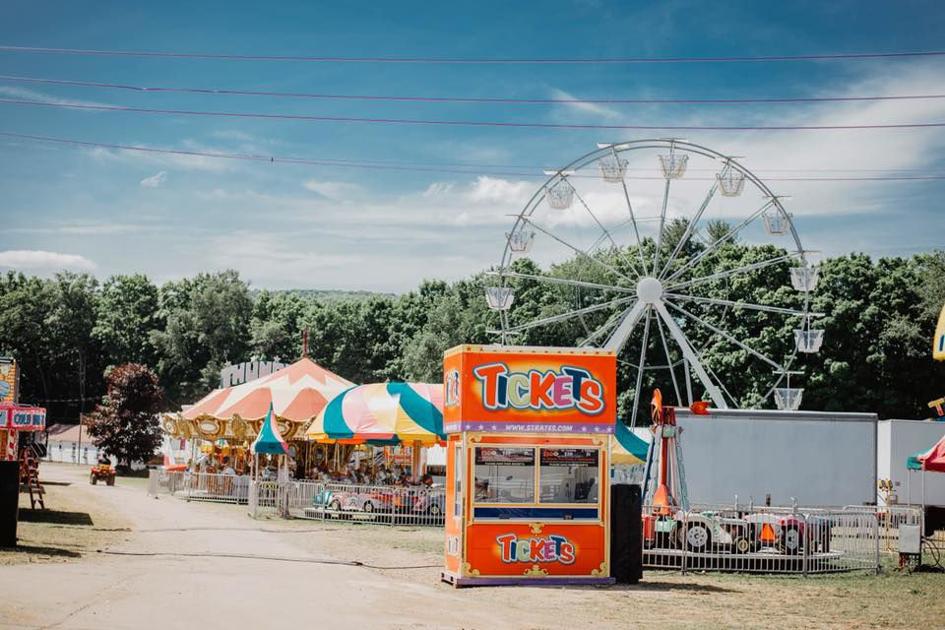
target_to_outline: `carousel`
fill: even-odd
[[[307,356],[271,374],[243,384],[214,390],[198,402],[178,413],[165,415],[162,421],[163,430],[169,438],[189,441],[192,460],[208,457],[220,460],[225,456],[238,469],[248,470],[250,463],[250,444],[258,436],[271,407],[273,422],[295,456],[304,459],[309,450],[302,431],[337,395],[353,387],[353,383],[318,365]]]

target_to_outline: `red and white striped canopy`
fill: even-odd
[[[207,416],[221,420],[230,419],[236,414],[245,420],[260,420],[266,416],[271,402],[276,417],[295,422],[307,422],[319,414],[329,400],[355,384],[323,368],[308,358],[303,358],[293,364],[269,375],[240,385],[215,390],[182,413],[184,419],[192,420]]]

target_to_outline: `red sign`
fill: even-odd
[[[444,427],[447,432],[472,431],[595,433],[613,433],[616,417],[616,355],[602,350],[525,347],[460,346],[447,352],[444,361],[445,402],[444,409]]]
[[[46,410],[43,408],[19,405],[7,403],[0,403],[0,429],[8,429],[16,431],[40,431],[45,428]]]

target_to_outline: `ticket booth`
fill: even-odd
[[[609,565],[610,537],[609,435],[614,432],[616,417],[616,354],[604,350],[464,345],[448,350],[444,359],[444,430],[448,434],[445,521],[446,538],[443,580],[456,586],[522,584],[613,584]]]

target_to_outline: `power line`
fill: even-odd
[[[0,45],[0,52],[32,53],[89,56],[173,58],[243,61],[338,63],[505,65],[651,64],[804,62],[889,59],[944,56],[945,51],[936,50],[920,51],[865,52],[786,55],[737,56],[710,56],[644,57],[640,56],[600,57],[515,58],[404,56],[277,55],[269,54],[241,54],[159,51],[117,50]]]
[[[494,97],[343,94],[230,89],[226,88],[204,88],[169,86],[147,86],[118,83],[6,75],[0,75],[0,80],[15,82],[88,88],[122,90],[146,93],[182,93],[212,95],[261,96],[277,98],[296,98],[328,100],[383,101],[433,103],[504,104],[528,105],[539,104],[675,104],[688,105],[794,104],[835,102],[861,102],[940,99],[945,98],[945,94],[879,95],[859,96],[795,97],[700,98],[619,98],[615,97],[599,98],[528,98]]]
[[[0,137],[81,147],[140,152],[146,153],[259,162],[390,170],[447,173],[470,175],[484,175],[546,179],[548,177],[537,170],[525,172],[503,171],[484,172],[480,170],[470,170],[472,166],[466,166],[464,170],[450,166],[436,167],[427,167],[405,164],[320,158],[285,157],[261,154],[215,152],[179,149],[167,149],[125,144],[96,142],[40,135],[24,134],[12,132],[0,132]],[[878,181],[930,181],[945,180],[945,174],[925,175],[841,177],[778,177],[766,178],[766,181],[811,182]],[[628,179],[663,180],[661,176],[645,177],[632,177]],[[581,177],[599,179],[597,175],[583,175],[579,173],[569,177],[576,178]],[[715,177],[689,178],[690,180],[714,181]]]
[[[651,125],[556,123],[532,122],[428,119],[412,119],[385,117],[354,117],[350,116],[192,110],[62,102],[51,102],[21,99],[0,99],[0,104],[83,110],[209,117],[244,118],[317,122],[363,123],[397,125],[486,127],[572,130],[656,130],[691,131],[808,131],[887,129],[912,129],[945,127],[945,122],[823,125],[681,125],[659,124]]]

